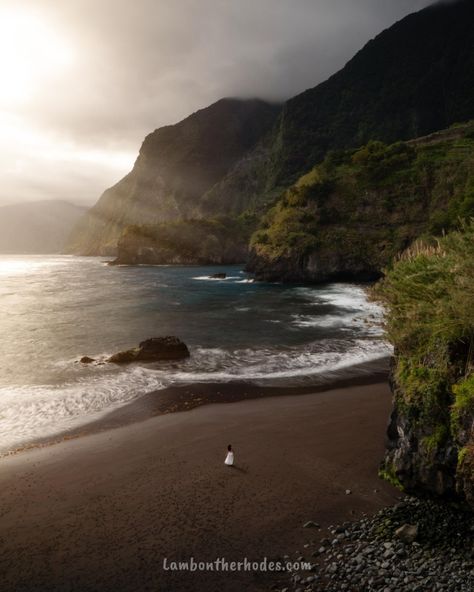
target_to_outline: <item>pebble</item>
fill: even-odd
[[[421,500],[411,497],[404,497],[394,506],[383,509],[372,517],[364,516],[360,521],[328,527],[328,532],[337,538],[321,540],[319,550],[311,554],[318,559],[311,567],[312,577],[308,571],[301,573],[300,579],[292,581],[306,587],[295,590],[302,592],[336,592],[356,590],[367,592],[472,592],[474,588],[474,545],[466,542],[471,541],[474,530],[474,515],[444,503],[431,500]],[[405,526],[411,526],[410,535],[416,534],[416,541],[410,542],[410,537],[398,537],[395,532]]]

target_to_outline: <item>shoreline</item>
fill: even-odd
[[[310,395],[291,395],[243,400],[228,405],[210,404],[195,408],[188,413],[166,413],[135,423],[64,442],[62,446],[39,448],[2,459],[0,509],[0,564],[5,592],[31,592],[36,589],[129,592],[139,589],[184,592],[211,590],[262,592],[271,589],[273,574],[258,572],[237,574],[164,572],[162,562],[190,558],[206,561],[221,557],[230,560],[280,558],[290,549],[301,549],[319,537],[319,530],[301,528],[306,521],[314,520],[324,528],[332,524],[355,519],[396,502],[400,493],[378,478],[377,471],[384,449],[384,434],[391,406],[391,393],[385,381],[369,385],[338,388]],[[224,452],[229,441],[235,446],[237,469],[224,467]]]
[[[188,411],[205,405],[234,403],[248,400],[289,396],[310,395],[342,388],[370,385],[388,381],[388,366],[390,358],[386,357],[371,361],[352,365],[337,371],[333,371],[319,377],[319,381],[310,385],[274,386],[261,386],[250,381],[214,382],[201,382],[170,386],[162,389],[149,392],[115,409],[108,411],[82,425],[59,431],[51,435],[40,437],[0,453],[0,459],[34,449],[60,444],[68,440],[79,438],[141,422],[155,416]]]

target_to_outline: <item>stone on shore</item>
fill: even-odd
[[[398,528],[395,532],[395,536],[399,538],[403,542],[408,544],[413,543],[416,539],[418,535],[418,526],[416,525],[405,524]]]

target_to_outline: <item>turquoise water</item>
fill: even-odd
[[[373,303],[368,303],[362,286],[341,284],[313,287],[255,283],[238,267],[107,267],[101,259],[60,256],[0,256],[0,450],[86,422],[149,391],[163,388],[171,384],[214,381],[248,380],[262,384],[310,384],[330,372],[387,355],[389,348],[381,337],[381,309]],[[193,356],[184,362],[118,367],[105,364],[85,366],[77,362],[82,355],[89,355],[102,362],[113,352],[134,346],[146,337],[175,334],[188,344]],[[213,280],[208,277],[219,270],[229,274],[226,280]]]

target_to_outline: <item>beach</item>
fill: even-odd
[[[230,561],[276,559],[299,550],[307,558],[323,532],[302,526],[312,519],[323,527],[369,514],[395,501],[399,492],[379,479],[376,472],[384,450],[384,434],[392,401],[386,381],[299,395],[292,394],[200,406],[189,411],[162,414],[112,429],[103,429],[83,437],[63,438],[62,443],[28,450],[0,459],[0,564],[3,591],[51,590],[106,591],[264,591],[281,580],[281,575],[264,572],[169,571],[163,568],[178,560],[215,561],[218,557]],[[236,468],[223,466],[227,444],[232,443],[236,457]]]

